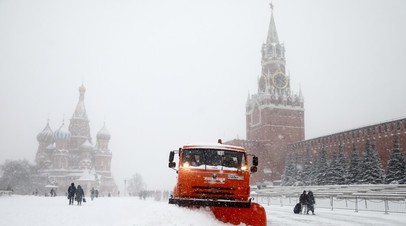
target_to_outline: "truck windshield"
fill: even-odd
[[[186,165],[190,167],[203,168],[217,168],[221,167],[224,169],[239,169],[246,164],[245,159],[244,153],[230,150],[208,149],[184,149],[183,151],[182,158],[184,166]]]

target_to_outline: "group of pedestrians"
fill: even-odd
[[[93,186],[90,192],[91,192],[91,198],[92,202],[95,197],[98,198],[99,194],[99,191],[96,189],[94,189]]]
[[[56,195],[56,191],[52,188],[50,191],[50,195],[51,197],[55,197]]]
[[[81,186],[79,184],[77,188],[75,186],[72,182],[70,187],[69,185],[68,192],[69,205],[74,205],[74,201],[77,201],[77,205],[81,205],[82,203],[83,202],[81,201],[86,202],[84,195],[84,192]]]
[[[315,199],[312,191],[308,191],[307,195],[305,190],[300,196],[299,201],[299,202],[301,206],[301,213],[304,214],[309,214],[309,211],[311,211],[313,215],[315,215],[314,211]]]

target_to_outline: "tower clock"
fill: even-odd
[[[288,80],[287,76],[283,73],[282,72],[278,72],[274,74],[272,78],[273,85],[277,88],[282,89],[286,88],[288,84]]]

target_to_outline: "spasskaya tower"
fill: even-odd
[[[300,89],[298,95],[291,90],[290,75],[286,73],[286,66],[285,49],[284,44],[279,41],[273,13],[273,7],[271,4],[271,16],[266,41],[262,46],[261,73],[258,80],[258,89],[256,94],[249,95],[246,105],[246,134],[248,143],[252,143],[247,148],[250,152],[259,156],[260,162],[259,172],[253,175],[253,179],[255,183],[261,183],[279,180],[283,172],[287,149],[286,151],[287,144],[293,143],[304,140],[305,136],[304,123],[304,99]]]

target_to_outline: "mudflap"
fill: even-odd
[[[266,213],[264,207],[263,207],[257,203],[251,203],[251,208],[241,208],[219,207],[209,207],[217,219],[225,223],[229,223],[231,224],[238,225],[242,223],[247,225],[254,226],[267,226],[266,217]]]

